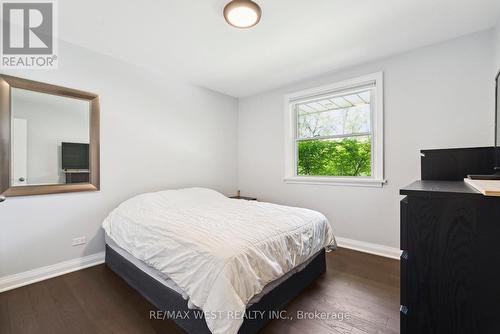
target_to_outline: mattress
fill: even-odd
[[[321,250],[335,248],[336,244],[332,229],[326,217],[317,211],[262,202],[233,200],[215,191],[204,188],[188,188],[143,194],[130,199],[121,204],[110,213],[103,223],[104,231],[117,245],[135,258],[162,273],[159,278],[172,281],[188,299],[188,303],[203,310],[208,327],[213,334],[235,334],[242,325],[244,313],[255,297],[264,292],[266,287],[305,263]]]
[[[105,241],[108,246],[142,271],[168,288],[174,291],[183,297],[188,303],[189,308],[194,309],[200,309],[189,302],[189,297],[176,283],[165,274],[151,266],[136,258],[125,250],[120,247],[105,233]],[[266,295],[270,291],[294,274],[301,271],[315,258],[317,254],[314,254],[313,256],[303,263],[287,273],[283,276],[266,285],[262,291],[262,292],[252,298],[248,304],[247,308],[260,301],[262,297]]]

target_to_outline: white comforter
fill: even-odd
[[[213,190],[201,188],[190,188],[143,194],[128,200],[112,211],[103,224],[106,233],[121,247],[137,258],[167,275],[188,295],[191,303],[205,312],[207,324],[212,333],[231,334],[237,332],[243,321],[243,314],[250,299],[261,292],[265,285],[285,274],[325,247],[335,247],[335,240],[330,225],[323,215],[315,211],[260,202],[229,199]]]

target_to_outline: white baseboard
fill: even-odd
[[[339,247],[346,248],[362,252],[376,255],[400,260],[401,251],[397,248],[371,243],[356,240],[340,237],[336,237],[337,243]]]
[[[101,253],[94,254],[84,257],[66,261],[20,273],[0,278],[0,292],[2,292],[20,287],[58,276],[93,266],[104,263],[105,253],[101,251]]]
[[[24,272],[0,278],[0,292],[2,292],[20,287],[58,276],[104,263],[105,252],[99,253],[76,259],[70,260]],[[399,249],[382,245],[365,242],[341,237],[336,237],[337,242],[339,247],[351,249],[358,251],[372,254],[395,259],[400,259],[401,252]]]

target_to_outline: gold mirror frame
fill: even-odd
[[[75,192],[88,191],[96,191],[100,189],[100,121],[99,98],[96,94],[21,78],[0,74],[0,195],[8,197]],[[10,186],[11,172],[11,117],[12,113],[11,108],[11,88],[16,88],[65,97],[73,98],[88,101],[90,106],[90,139],[89,152],[90,176],[89,183],[62,184],[14,186]]]

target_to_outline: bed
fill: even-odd
[[[230,199],[215,191],[203,188],[189,188],[144,194],[126,201],[112,211],[103,224],[106,236],[106,264],[160,310],[165,311],[162,315],[173,320],[188,333],[212,333],[216,334],[255,333],[270,319],[278,317],[286,304],[325,271],[325,252],[336,247],[332,229],[326,218],[316,211],[267,203]]]

